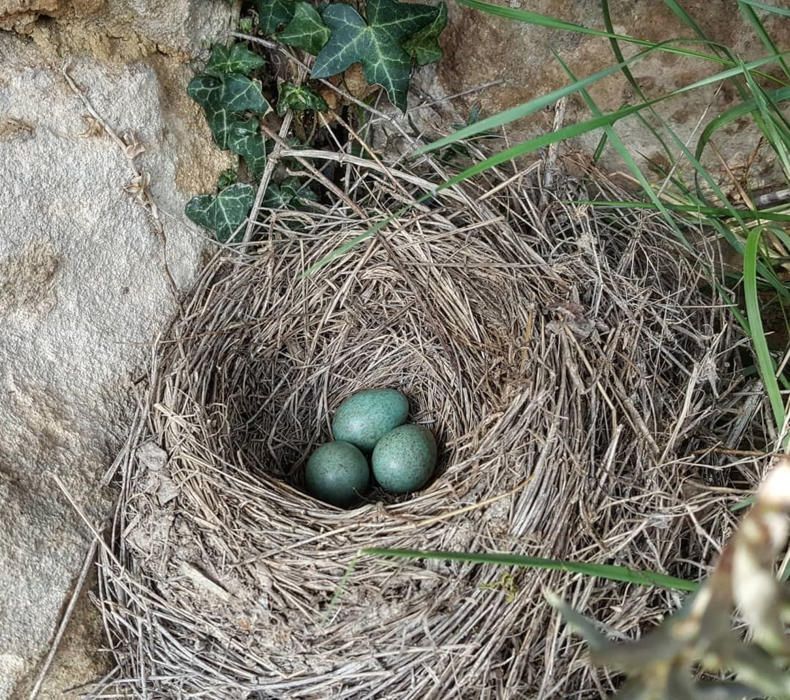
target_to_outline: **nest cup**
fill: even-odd
[[[677,476],[703,473],[679,458],[727,430],[724,402],[692,370],[704,361],[735,369],[726,322],[699,290],[697,270],[657,220],[646,214],[561,204],[567,193],[543,192],[530,172],[501,174],[444,192],[428,205],[415,202],[429,185],[411,173],[382,172],[372,164],[355,166],[352,188],[329,209],[271,215],[254,246],[221,252],[208,266],[171,330],[156,348],[149,387],[120,463],[122,492],[114,528],[115,550],[102,555],[100,596],[119,671],[104,689],[154,693],[150,697],[373,698],[521,697],[531,691],[558,698],[599,684],[541,596],[543,586],[559,587],[569,599],[586,601],[626,634],[675,603],[669,592],[539,570],[502,569],[459,562],[390,560],[358,555],[362,547],[487,551],[611,563],[696,578],[693,565],[730,523],[719,509],[700,511],[696,530],[685,521],[689,501]],[[330,438],[330,419],[341,400],[367,387],[397,387],[410,397],[411,419],[434,430],[440,446],[440,466],[431,482],[417,494],[396,497],[375,490],[359,507],[343,511],[304,494],[301,470],[312,449]],[[404,204],[415,203],[378,233],[320,269],[304,272]],[[625,198],[600,176],[588,197]]]
[[[388,243],[399,251],[394,261],[384,245],[353,252],[341,266],[348,265],[346,272],[328,274],[320,271],[306,279],[299,279],[305,248],[313,248],[312,260],[319,260],[339,239],[330,238],[320,246],[310,237],[294,233],[273,243],[271,251],[255,263],[249,280],[247,317],[258,319],[216,361],[241,380],[239,390],[227,395],[205,395],[209,402],[228,410],[222,421],[227,424],[217,451],[221,454],[236,454],[248,468],[301,487],[304,461],[316,445],[331,438],[330,420],[340,402],[359,390],[372,387],[398,388],[410,399],[410,420],[430,427],[442,449],[435,478],[445,477],[447,464],[456,472],[470,451],[471,443],[482,438],[486,417],[502,414],[513,393],[527,378],[519,376],[526,335],[535,313],[526,287],[504,267],[498,271],[486,264],[469,266],[469,259],[481,253],[491,256],[497,249],[483,238],[467,244],[463,254],[453,249],[457,243],[453,236],[420,241],[407,234],[395,234]],[[453,271],[438,284],[430,263],[434,256],[457,259]],[[369,498],[386,503],[405,500],[377,489]],[[288,491],[300,513],[306,507],[306,498]],[[502,299],[522,299],[522,303],[503,308]]]

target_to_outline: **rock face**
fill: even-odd
[[[0,0],[0,29],[10,29],[31,36],[39,43],[49,45],[70,53],[85,48],[94,55],[113,59],[143,57],[159,50],[169,55],[181,54],[181,58],[188,58],[204,42],[210,42],[228,28],[228,20],[233,12],[232,4],[222,0],[170,0],[166,2],[151,0]]]
[[[463,99],[467,112],[473,101],[479,101],[484,116],[521,104],[570,82],[560,63],[551,54],[556,51],[579,79],[616,63],[607,39],[538,27],[498,17],[449,3],[450,20],[441,40],[445,54],[429,92],[452,95],[496,80],[502,82]],[[759,37],[730,0],[684,0],[681,4],[710,38],[734,49],[745,60],[767,55]],[[656,42],[675,37],[693,37],[693,32],[672,13],[665,3],[648,0],[611,0],[610,12],[615,32]],[[722,70],[716,63],[656,52],[632,65],[632,72],[648,97],[656,97]],[[684,141],[699,133],[698,120],[706,121],[736,102],[738,95],[730,84],[716,93],[716,86],[694,91],[656,107]],[[759,137],[755,129],[747,127],[748,120],[737,120],[716,143],[730,170],[756,186],[771,178],[772,166],[765,147],[755,155]],[[506,5],[605,30],[600,3],[596,0],[514,0]],[[610,111],[642,101],[621,73],[595,84],[589,92],[602,110]],[[633,117],[618,123],[617,132],[632,151],[663,163],[663,155],[655,138]],[[554,110],[543,110],[507,128],[512,143],[553,129]],[[759,13],[779,49],[790,46],[790,22],[780,16]],[[591,117],[579,94],[568,100],[564,125]],[[591,154],[601,136],[600,131],[580,139],[579,145]],[[623,165],[610,146],[605,152],[604,162],[614,169]],[[638,47],[620,43],[625,56],[636,54]],[[721,163],[711,154],[710,166],[716,171],[722,171]],[[685,43],[686,48],[711,52],[702,44]],[[776,65],[766,70],[775,73]]]
[[[226,162],[214,147],[198,109],[184,94],[192,70],[182,59],[227,29],[232,9],[223,0],[184,0],[180,2],[13,0],[0,2],[0,21],[25,33],[0,32],[0,221],[0,426],[0,648],[0,698],[24,696],[49,645],[87,550],[91,534],[54,480],[56,475],[83,514],[99,529],[107,515],[111,497],[99,484],[123,438],[123,427],[132,407],[130,388],[145,358],[146,346],[167,322],[175,307],[175,288],[187,287],[197,270],[206,236],[184,220],[183,205],[192,194],[210,189]],[[125,41],[134,46],[135,60],[120,60],[134,52],[120,52],[110,60],[95,48]],[[81,45],[57,42],[58,36],[83,37],[112,25],[113,32]],[[156,27],[166,7],[169,21]]]

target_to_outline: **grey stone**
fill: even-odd
[[[64,58],[45,44],[0,31],[0,301],[0,646],[0,698],[22,697],[29,689],[38,667],[51,642],[90,542],[90,532],[55,482],[56,475],[84,515],[98,527],[109,514],[112,494],[98,485],[120,444],[132,405],[131,385],[142,367],[151,341],[165,326],[177,305],[169,276],[180,290],[189,285],[196,273],[207,238],[182,216],[188,196],[211,188],[226,161],[214,147],[198,109],[184,93],[192,69],[173,57],[152,56],[145,61],[109,62],[86,55],[67,57],[68,71],[78,89],[118,137],[133,145],[129,149],[103,132],[63,75]],[[159,234],[153,214],[142,205],[130,157],[140,148],[145,150],[133,160],[138,172],[150,177],[149,191],[165,235]],[[216,3],[174,2],[195,17],[216,18]]]

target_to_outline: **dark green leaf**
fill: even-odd
[[[323,22],[318,12],[309,4],[305,2],[297,2],[293,17],[287,26],[277,37],[285,44],[301,48],[313,55],[317,55],[328,41],[331,33],[329,29]]]
[[[318,201],[318,196],[308,185],[303,183],[296,177],[290,177],[282,182],[281,187],[290,191],[292,198],[292,203],[301,205],[307,202],[314,202]]]
[[[271,209],[282,209],[287,208],[290,206],[292,199],[291,193],[282,189],[276,184],[270,184],[267,188],[262,201],[262,206]]]
[[[225,110],[220,110],[213,112],[207,112],[207,121],[217,144],[222,148],[233,152],[243,157],[252,175],[256,177],[262,174],[266,159],[266,150],[263,137],[260,132],[258,118],[254,117],[243,118],[239,115],[231,113]]]
[[[233,169],[226,169],[220,173],[218,180],[217,188],[221,190],[233,184],[237,181],[237,172]]]
[[[248,75],[252,72],[263,67],[266,63],[261,56],[251,51],[243,43],[237,43],[230,46],[215,45],[205,69],[206,74],[220,77],[225,74],[234,73]]]
[[[265,142],[260,130],[260,126],[257,118],[253,117],[246,120],[240,120],[233,124],[228,134],[227,149],[243,157],[251,174],[257,179],[262,174],[265,166],[267,151]]]
[[[317,196],[307,185],[301,184],[297,178],[287,178],[280,185],[274,184],[269,185],[264,195],[262,203],[264,207],[272,209],[298,208],[306,202],[317,200]]]
[[[408,86],[411,68],[411,58],[401,46],[402,42],[433,22],[439,13],[439,8],[416,4],[405,4],[389,0],[370,0],[367,4],[367,23],[351,6],[344,4],[332,4],[323,11],[323,20],[332,32],[330,40],[317,56],[312,73],[314,78],[325,78],[342,72],[354,63],[362,63],[366,80],[370,83],[383,86],[393,104],[405,111]]]
[[[437,40],[447,23],[447,6],[443,2],[439,6],[439,11],[434,20],[402,44],[403,48],[415,61],[420,66],[439,61],[443,55]]]
[[[279,96],[277,107],[278,114],[284,115],[287,110],[290,109],[296,112],[303,112],[309,110],[324,112],[328,110],[329,108],[324,98],[310,88],[305,86],[300,86],[290,83],[283,83],[280,88]]]
[[[187,92],[196,102],[212,113],[222,110],[230,112],[241,112],[248,111],[260,114],[266,114],[271,108],[261,91],[261,83],[241,75],[231,74],[219,77],[202,74],[195,77],[188,85]]]
[[[228,111],[223,109],[213,110],[205,109],[206,117],[208,125],[214,137],[215,141],[220,148],[227,150],[231,131],[236,124],[241,121],[241,117]]]
[[[193,197],[187,204],[185,210],[186,215],[195,223],[207,229],[214,231],[218,241],[227,241],[245,220],[253,204],[254,198],[254,190],[250,185],[237,183],[223,189],[216,195],[204,195]]]
[[[279,29],[289,23],[294,15],[295,5],[293,0],[258,0],[257,4],[259,17],[259,25],[262,32],[267,35],[272,35]]]

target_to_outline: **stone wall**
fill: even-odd
[[[206,235],[184,220],[183,205],[191,195],[211,189],[226,159],[213,145],[199,109],[186,95],[184,87],[194,73],[189,60],[228,29],[235,9],[222,0],[178,0],[166,3],[143,0],[0,0],[0,107],[0,221],[0,426],[0,650],[0,698],[25,696],[48,649],[89,545],[90,532],[55,480],[96,528],[103,528],[112,497],[100,482],[121,443],[133,404],[131,390],[142,370],[150,341],[163,329],[175,308],[175,290],[188,287],[199,266]]]

